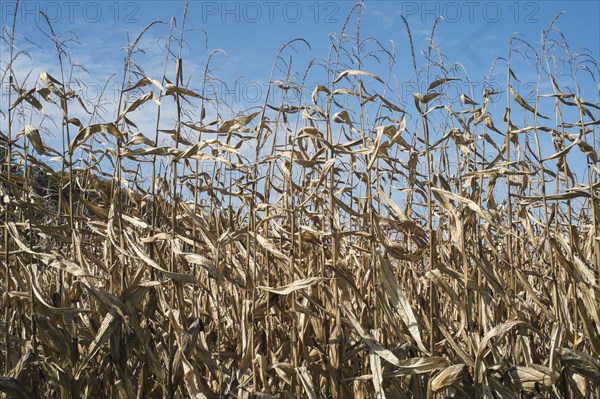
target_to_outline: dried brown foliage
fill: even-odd
[[[533,103],[512,89],[519,72],[512,65],[524,43],[512,40],[504,65],[506,108],[502,119],[490,116],[490,91],[451,98],[444,87],[466,76],[434,61],[433,31],[427,66],[417,72],[428,88],[405,107],[387,92],[390,81],[362,70],[360,44],[357,63],[347,68],[340,59],[347,27],[324,64],[330,80],[316,87],[304,88],[306,73],[294,81],[293,74],[271,84],[283,89],[280,98],[267,96],[261,110],[207,122],[204,111],[216,103],[185,85],[181,52],[177,58],[174,83],[165,80],[173,61],[167,56],[162,80],[134,73],[135,40],[128,48],[121,99],[114,120],[83,122],[68,115],[82,101],[58,78],[43,73],[35,87],[20,87],[9,67],[1,84],[9,86],[11,108],[3,111],[9,129],[0,136],[3,157],[0,192],[3,334],[0,391],[17,398],[36,397],[352,398],[465,397],[505,398],[522,397],[569,398],[600,397],[600,189],[597,148],[598,103],[581,97],[577,80],[583,69],[598,77],[594,60],[579,63],[552,24],[534,54],[539,77]],[[61,109],[64,148],[51,149],[39,127],[24,122],[30,114],[42,112],[43,106]],[[169,101],[178,110],[171,145],[159,144],[160,109]],[[156,131],[139,133],[134,122],[137,108],[156,113]],[[553,60],[559,50],[573,75],[562,86]],[[40,154],[53,153],[63,164],[59,173],[39,159]],[[295,104],[286,95],[296,87],[311,93]],[[545,157],[539,143],[551,141],[557,152]],[[578,180],[573,159],[585,170],[585,178]],[[298,40],[281,47],[276,64],[290,45],[303,45]],[[123,165],[131,161],[141,165],[134,174]]]

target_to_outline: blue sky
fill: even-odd
[[[398,1],[366,0],[360,19],[361,39],[374,38],[389,52],[395,46],[396,60],[393,70],[395,82],[392,86],[402,106],[412,109],[412,94],[416,89],[407,36],[401,17],[407,18],[411,29],[419,65],[426,63],[419,50],[426,49],[432,26],[437,15],[444,18],[437,27],[435,40],[448,65],[459,61],[468,72],[472,84],[456,83],[456,93],[465,92],[480,101],[482,88],[496,56],[506,56],[510,36],[518,32],[535,47],[539,42],[541,33],[559,12],[565,11],[556,25],[564,34],[573,52],[585,47],[593,60],[600,60],[600,1]],[[199,89],[205,61],[212,50],[221,48],[226,54],[216,54],[211,64],[213,74],[227,84],[213,86],[222,100],[237,112],[262,105],[270,70],[276,53],[282,44],[292,39],[303,38],[310,46],[298,42],[284,53],[283,59],[292,60],[294,71],[301,76],[310,59],[320,62],[327,57],[331,42],[331,33],[339,33],[355,1],[209,1],[193,0],[189,3],[183,52],[185,78],[191,88]],[[175,35],[179,36],[185,1],[22,1],[17,16],[17,48],[28,51],[29,57],[21,56],[15,64],[17,75],[22,79],[29,73],[28,88],[43,70],[57,77],[59,72],[51,41],[43,34],[49,30],[38,11],[45,11],[57,32],[63,32],[63,38],[76,38],[79,43],[70,43],[68,49],[74,63],[83,65],[90,74],[78,69],[74,76],[92,83],[80,94],[91,99],[112,74],[116,74],[110,86],[115,97],[120,83],[124,55],[121,49],[152,21],[163,21],[147,31],[140,45],[145,51],[135,57],[148,76],[160,79],[166,39],[172,16],[176,19]],[[523,98],[528,99],[536,82],[535,64],[521,58],[513,68],[521,83],[513,83]],[[375,51],[374,57],[365,59],[362,68],[383,77],[387,76],[387,61],[384,51]],[[3,28],[12,23],[15,2],[3,1],[0,5],[0,19]],[[598,103],[598,83],[588,78],[581,94],[589,102]],[[323,68],[313,67],[307,79],[308,94],[317,84],[326,82],[321,73]],[[154,112],[135,114],[139,128],[153,129]],[[357,10],[348,19],[348,32],[356,32]],[[0,47],[3,62],[9,57],[4,42]],[[505,63],[494,72],[504,80]],[[502,117],[502,108],[492,109],[495,118]],[[376,50],[379,45],[371,40],[366,49]],[[5,86],[3,83],[2,109],[6,109]],[[274,78],[285,79],[285,71],[279,70]],[[174,68],[172,62],[167,73],[173,81]],[[548,143],[545,153],[550,155],[554,150]],[[551,90],[547,81],[541,87]],[[356,65],[348,65],[349,69],[358,69]],[[4,128],[5,120],[0,120],[0,127]]]
[[[506,54],[509,35],[519,32],[532,42],[539,41],[540,33],[558,12],[565,11],[558,24],[573,49],[587,47],[597,60],[600,53],[600,7],[597,1],[397,1],[367,0],[361,18],[361,34],[362,38],[373,37],[389,48],[391,40],[395,41],[398,65],[394,73],[403,77],[412,71],[401,68],[409,62],[408,42],[401,16],[405,16],[409,22],[416,48],[425,48],[433,22],[438,15],[444,17],[437,30],[436,41],[450,62],[459,61],[465,66],[473,80],[481,79],[488,71],[495,56]],[[231,81],[243,75],[254,83],[266,81],[276,52],[281,45],[288,40],[301,37],[311,44],[311,49],[299,44],[290,55],[294,56],[297,69],[301,71],[309,59],[326,57],[330,44],[329,33],[339,33],[355,1],[211,1],[191,0],[188,12],[185,37],[188,46],[184,51],[184,57],[191,65],[190,73],[196,65],[202,67],[210,50],[223,49],[228,55],[215,57],[215,66],[225,81]],[[116,51],[126,45],[128,32],[134,38],[144,26],[155,20],[166,21],[166,25],[158,25],[149,30],[143,43],[158,67],[162,61],[157,45],[168,33],[168,23],[173,16],[180,25],[185,1],[22,1],[17,20],[17,32],[44,48],[48,48],[48,40],[37,27],[47,28],[36,12],[45,10],[58,33],[69,29],[75,32],[81,45],[70,45],[72,55],[96,76],[105,75],[112,66],[121,65],[123,53]],[[2,25],[10,24],[15,2],[3,1],[0,8]],[[21,47],[48,58],[37,62],[52,62],[53,55],[38,50],[22,41]],[[153,70],[150,59],[147,64],[149,74],[160,75],[161,70]],[[354,15],[348,29],[354,32],[356,19]]]

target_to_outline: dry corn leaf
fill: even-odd
[[[115,123],[106,123],[102,124],[98,124],[90,125],[80,130],[78,134],[70,144],[69,147],[69,153],[73,154],[74,150],[78,147],[89,138],[95,134],[100,133],[107,133],[113,135],[117,140],[122,141],[124,140],[124,136],[119,130]]]
[[[442,370],[432,379],[431,384],[431,388],[433,392],[438,392],[462,381],[464,377],[465,371],[465,364],[455,364],[457,365],[452,365]]]
[[[337,83],[345,77],[350,76],[367,76],[378,81],[382,83],[384,83],[382,79],[375,75],[371,73],[365,71],[357,70],[346,70],[342,72],[341,72],[336,79],[332,82],[333,84]]]
[[[276,294],[281,295],[286,295],[290,293],[310,287],[314,285],[323,280],[323,278],[317,277],[308,278],[294,281],[294,282],[284,286],[276,288],[267,287],[263,286],[258,286],[259,289]]]
[[[47,152],[43,143],[38,129],[31,125],[25,125],[22,132],[32,145],[38,153],[40,155],[46,155]]]

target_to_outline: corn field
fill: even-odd
[[[10,107],[1,110],[0,155],[0,248],[2,307],[0,396],[19,398],[557,398],[600,398],[600,204],[598,62],[588,53],[570,48],[556,17],[534,42],[515,34],[491,65],[489,75],[503,82],[501,91],[483,87],[456,95],[451,86],[472,79],[460,65],[450,63],[435,42],[439,19],[433,26],[427,47],[416,49],[408,22],[398,28],[410,46],[396,49],[360,35],[361,2],[355,5],[325,57],[295,70],[293,54],[308,45],[302,37],[286,43],[276,52],[263,105],[240,112],[208,96],[204,87],[217,78],[211,66],[221,53],[215,49],[207,58],[199,89],[192,88],[184,71],[185,9],[181,21],[151,24],[126,44],[123,71],[114,71],[121,87],[114,112],[107,112],[101,99],[93,104],[73,91],[71,49],[45,15],[41,15],[61,75],[46,73],[33,77],[12,67],[18,57],[27,57],[16,44],[20,27],[15,21],[4,27],[1,83]],[[168,36],[161,72],[146,73],[137,59],[145,33],[162,29]],[[423,90],[402,101],[395,72],[399,63],[411,66],[413,82]],[[520,75],[535,74],[533,93],[519,93]],[[135,119],[150,118],[155,129],[141,130]],[[322,83],[309,86],[308,79],[318,69]],[[371,72],[373,63],[389,72],[384,77]]]

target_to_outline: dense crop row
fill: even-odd
[[[267,94],[262,108],[223,118],[218,102],[187,86],[180,38],[171,27],[162,76],[148,76],[135,61],[139,41],[152,25],[128,46],[116,114],[104,115],[99,104],[87,104],[66,84],[72,71],[66,46],[50,25],[62,76],[42,74],[35,83],[10,67],[18,53],[14,23],[3,32],[10,53],[3,61],[2,85],[8,89],[10,108],[2,110],[0,197],[3,333],[0,390],[14,397],[99,397],[290,398],[528,397],[567,398],[600,397],[600,183],[597,91],[585,99],[578,83],[599,78],[595,59],[570,49],[553,21],[536,47],[516,36],[511,39],[507,53],[495,61],[490,74],[506,82],[501,94],[487,90],[450,96],[449,84],[470,79],[457,65],[447,65],[435,44],[435,25],[422,67],[411,47],[401,61],[414,64],[413,79],[424,91],[401,104],[394,87],[395,53],[349,29],[362,4],[357,4],[327,58],[297,75],[286,55],[292,46],[304,46],[301,39],[285,44],[277,54],[270,82],[280,95]],[[39,117],[49,109],[59,109],[62,146],[51,146]],[[537,77],[533,95],[526,98],[515,89],[525,53]],[[374,54],[390,68],[387,78],[369,73],[367,59]],[[318,66],[328,78],[320,85],[306,87],[306,76]],[[135,121],[141,114],[154,116],[155,131],[141,131]],[[175,108],[175,123],[160,118],[166,106]],[[210,65],[213,53],[205,65],[204,84],[213,78]],[[87,112],[89,120],[74,117],[74,112]],[[501,96],[503,104],[492,104],[491,96]]]

